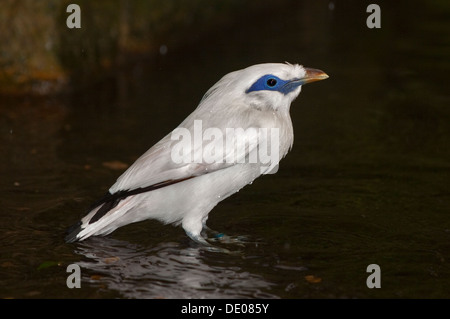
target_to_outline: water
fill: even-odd
[[[442,1],[379,3],[382,9],[382,29],[370,30],[365,25],[367,3],[356,1],[337,2],[305,1],[272,10],[194,44],[151,60],[138,63],[131,69],[119,73],[111,80],[67,97],[30,98],[1,98],[1,149],[0,276],[0,296],[4,298],[378,298],[448,298],[450,246],[449,191],[450,165],[450,119],[448,85],[450,27],[448,21],[450,6]],[[74,244],[64,244],[64,230],[79,218],[90,203],[102,195],[123,171],[123,164],[130,164],[147,149],[175,127],[192,111],[208,88],[226,73],[257,62],[297,62],[326,71],[331,76],[328,80],[306,86],[291,110],[295,133],[294,148],[282,162],[277,174],[263,177],[217,206],[210,215],[209,227],[233,236],[245,235],[249,243],[224,245],[238,254],[209,253],[192,244],[181,229],[151,221],[125,226],[107,237]],[[73,263],[80,264],[82,274],[81,289],[66,288],[67,266]],[[381,269],[381,289],[368,289],[366,267],[377,263]]]

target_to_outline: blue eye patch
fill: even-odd
[[[299,79],[295,79],[286,81],[281,79],[276,76],[269,74],[263,76],[250,86],[250,88],[246,90],[246,93],[250,93],[250,92],[266,90],[271,91],[277,91],[285,95],[286,95],[294,90],[304,83]]]

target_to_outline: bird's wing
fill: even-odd
[[[174,183],[219,170],[241,163],[245,163],[256,159],[248,157],[255,154],[259,142],[264,138],[257,129],[241,129],[221,137],[213,134],[214,132],[205,130],[200,143],[185,141],[181,144],[181,140],[173,139],[172,134],[168,135],[142,155],[129,169],[120,176],[117,181],[110,189],[111,194],[139,189],[145,189],[150,190],[174,184]],[[180,158],[174,159],[180,154],[175,154],[179,149],[181,145],[185,155],[189,155],[180,162]],[[219,132],[226,133],[226,129]]]

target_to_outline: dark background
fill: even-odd
[[[82,29],[67,29],[65,10],[70,1],[6,1],[1,10],[2,32],[0,119],[0,243],[0,298],[448,298],[450,245],[450,113],[447,75],[450,68],[450,5],[445,1],[380,1],[381,29],[369,29],[366,24],[368,1],[196,1],[80,1]],[[210,213],[209,226],[230,235],[245,235],[253,242],[239,248],[241,255],[213,254],[191,244],[181,229],[151,221],[126,226],[104,238],[95,238],[74,245],[63,242],[64,230],[83,215],[85,209],[112,185],[125,168],[193,111],[207,89],[226,73],[258,63],[286,61],[324,70],[331,78],[305,87],[290,109],[295,133],[294,148],[281,163],[278,173],[262,177],[219,205]],[[81,289],[68,289],[66,283],[68,264],[79,263],[82,274]],[[381,269],[381,289],[368,289],[366,266],[377,263]]]

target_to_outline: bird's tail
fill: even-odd
[[[69,243],[75,242],[79,240],[79,238],[77,238],[77,235],[81,232],[82,228],[82,221],[79,221],[79,222],[73,225],[69,228],[68,228],[66,233],[65,240],[68,244]]]
[[[100,235],[107,235],[122,225],[117,221],[131,208],[129,203],[134,196],[130,196],[124,199],[108,193],[104,198],[97,202],[89,209],[89,213],[77,223],[68,229],[64,240],[69,243],[83,240],[91,236]]]

